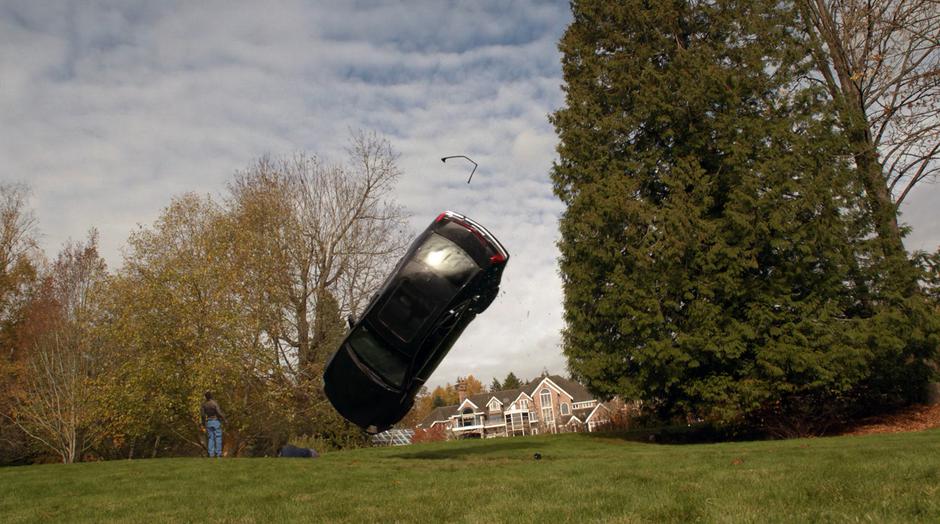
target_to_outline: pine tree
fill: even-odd
[[[503,387],[498,378],[494,377],[489,387],[489,391],[494,392],[499,391],[503,389]]]
[[[507,390],[512,389],[518,388],[522,386],[521,382],[516,376],[513,372],[509,372],[502,384],[503,388]]]
[[[568,206],[561,220],[560,260],[565,296],[564,350],[572,372],[598,395],[643,398],[663,415],[691,415],[725,422],[746,419],[802,433],[818,427],[802,407],[809,402],[828,419],[868,393],[908,393],[924,380],[921,362],[931,352],[929,329],[906,341],[898,330],[905,323],[898,307],[879,314],[888,284],[879,282],[877,254],[868,243],[873,225],[846,159],[845,139],[836,133],[835,118],[823,95],[805,78],[808,51],[794,28],[796,13],[784,3],[759,0],[699,3],[627,1],[621,2],[572,2],[574,19],[561,41],[567,105],[551,117],[561,140],[552,176],[556,194]],[[916,370],[904,369],[903,359],[915,362]],[[930,323],[924,314],[916,322]]]

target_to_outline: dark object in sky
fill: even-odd
[[[474,166],[468,179],[467,183],[469,184],[475,171],[478,166],[478,164],[474,161],[468,157],[464,155],[455,155],[453,156],[449,156],[441,158],[442,162],[446,164],[446,160],[454,158],[463,158],[471,162]]]
[[[541,460],[542,457],[540,453],[539,452],[535,452],[533,458],[536,460]]]
[[[287,444],[282,447],[278,454],[279,457],[286,458],[316,458],[320,456],[316,451],[311,448],[303,448],[294,446],[290,444]]]
[[[324,372],[324,391],[337,411],[347,419],[372,433],[384,431],[400,420],[412,407],[415,396],[470,322],[488,307],[498,294],[501,276],[510,255],[495,237],[479,224],[464,216],[449,211],[440,214],[430,226],[416,238],[331,358]]]

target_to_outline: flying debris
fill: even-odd
[[[331,358],[324,372],[324,390],[332,405],[342,416],[373,434],[382,432],[403,418],[413,405],[415,396],[470,322],[487,308],[497,296],[502,273],[510,256],[498,240],[481,225],[462,215],[447,211],[439,215],[424,232],[420,234],[368,305],[359,320],[351,319],[352,325],[348,334]]]
[[[474,165],[473,170],[472,170],[467,182],[469,184],[476,169],[477,169],[478,165],[475,161],[464,155],[455,155],[453,156],[448,156],[441,158],[442,163],[446,163],[446,160],[456,158],[463,158],[470,162]]]

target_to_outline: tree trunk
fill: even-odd
[[[906,257],[906,252],[902,240],[897,220],[896,207],[891,198],[883,172],[883,167],[879,161],[876,153],[865,131],[852,131],[851,137],[855,160],[862,184],[866,191],[869,207],[875,222],[876,231],[882,242],[885,256],[901,255]]]
[[[297,327],[298,356],[301,370],[305,370],[313,360],[310,354],[309,325],[309,321],[307,315],[307,304],[306,299],[302,294],[296,306],[295,312]]]

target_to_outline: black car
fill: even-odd
[[[418,236],[367,307],[330,360],[324,372],[325,393],[337,411],[347,419],[372,433],[384,431],[400,420],[411,409],[415,396],[469,323],[497,297],[502,273],[510,256],[495,237],[482,226],[462,215],[448,211],[440,214],[428,228]]]

